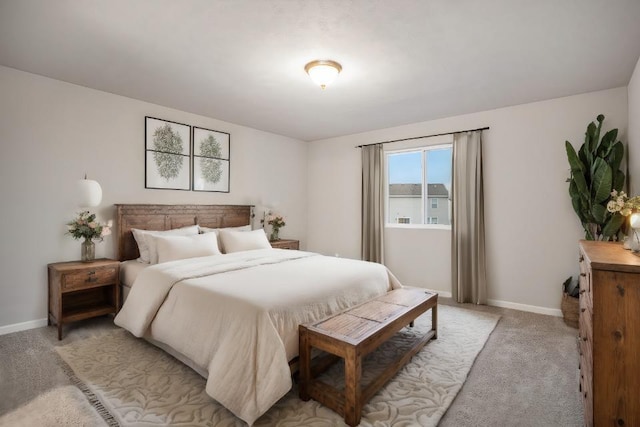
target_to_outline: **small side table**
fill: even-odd
[[[110,259],[100,259],[90,262],[83,262],[79,261],[52,263],[48,265],[48,325],[57,324],[58,338],[61,341],[63,324],[117,312],[120,305],[119,266],[119,261]]]
[[[270,241],[271,246],[274,248],[282,249],[299,250],[299,240],[285,239],[281,239],[274,241]]]

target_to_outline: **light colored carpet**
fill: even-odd
[[[87,400],[85,396],[78,388],[69,385],[52,389],[36,398],[30,402],[0,417],[0,426],[5,427],[59,427],[63,426],[72,427],[102,427],[107,425],[98,413]]]
[[[243,426],[242,422],[204,393],[205,380],[191,370],[162,351],[124,331],[118,330],[99,337],[74,342],[56,349],[77,375],[100,400],[122,426],[150,426],[165,425],[188,426]],[[498,322],[498,315],[440,305],[439,310],[439,339],[431,342],[404,368],[364,407],[361,426],[402,425],[436,426],[462,386],[475,359]],[[256,422],[255,426],[335,426],[344,425],[340,416],[314,401],[304,402],[300,400],[295,387]],[[363,371],[365,382],[398,353],[398,347],[405,347],[415,335],[430,330],[430,313],[418,318],[415,329],[407,329],[367,358]],[[325,381],[337,385],[342,383],[342,366],[339,362],[325,374]]]

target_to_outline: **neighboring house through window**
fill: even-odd
[[[450,189],[451,185],[451,167],[452,144],[443,144],[435,146],[428,146],[403,150],[385,152],[386,176],[386,220],[387,224],[410,224],[411,226],[427,224],[450,225],[451,207]]]

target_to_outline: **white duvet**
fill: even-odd
[[[146,336],[169,346],[190,359],[202,370],[208,373],[206,391],[212,397],[250,425],[288,392],[292,385],[288,361],[298,355],[298,324],[322,318],[400,286],[397,280],[381,264],[323,256],[307,252],[273,249],[265,249],[177,261],[151,266],[140,273],[122,309],[115,318],[115,323],[138,337]]]

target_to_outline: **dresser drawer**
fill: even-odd
[[[97,268],[70,272],[62,274],[62,291],[67,291],[111,284],[115,283],[117,278],[117,269],[112,267],[108,267],[106,268]]]
[[[580,273],[579,282],[580,293],[581,305],[588,308],[592,310],[593,302],[591,284],[591,275],[588,273]],[[584,298],[584,302],[582,301]]]

